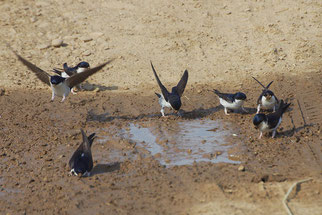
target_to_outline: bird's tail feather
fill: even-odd
[[[158,97],[159,99],[161,96],[161,95],[157,93],[155,93]]]
[[[219,96],[220,92],[218,90],[214,89],[214,93]]]
[[[282,114],[285,112],[290,105],[292,103],[285,103],[284,100],[280,100],[280,103],[278,111]]]

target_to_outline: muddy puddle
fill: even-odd
[[[116,129],[118,128],[110,129],[102,128],[102,132],[98,132],[99,144],[108,144],[109,141],[127,141],[135,145],[137,150],[129,149],[124,149],[120,150],[117,146],[109,148],[108,156],[98,152],[97,159],[103,162],[121,162],[127,159],[135,159],[138,154],[144,154],[152,156],[163,165],[169,166],[191,165],[195,162],[230,163],[238,163],[228,151],[233,147],[232,142],[227,139],[236,136],[236,129],[232,129],[230,124],[219,120],[216,121],[208,119],[204,120],[197,119],[195,120],[189,120],[179,121],[175,123],[157,122],[147,122],[129,123],[126,128]],[[108,129],[113,135],[100,135],[107,132]]]

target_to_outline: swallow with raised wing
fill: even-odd
[[[172,109],[178,112],[180,109],[182,104],[181,101],[181,96],[182,96],[186,86],[188,79],[188,72],[186,69],[177,86],[173,87],[171,92],[169,92],[161,82],[156,72],[152,63],[151,61],[151,65],[154,75],[161,90],[161,94],[155,93],[157,95],[159,99],[159,103],[161,107],[161,111],[162,116],[165,116],[164,112],[164,108],[167,107]]]
[[[71,168],[70,172],[73,176],[74,175],[78,176],[78,174],[81,174],[81,176],[90,176],[90,173],[93,167],[93,160],[91,150],[91,146],[95,137],[95,133],[93,133],[89,136],[87,138],[87,136],[83,130],[81,128],[82,138],[82,142],[73,154],[70,160],[69,161],[69,167]]]
[[[28,61],[11,49],[13,52],[24,65],[33,72],[34,72],[37,77],[44,83],[51,87],[52,91],[52,96],[51,101],[53,101],[56,95],[57,96],[62,97],[61,103],[62,102],[66,99],[65,98],[70,94],[72,88],[86,80],[88,77],[94,74],[100,70],[113,61],[113,59],[106,62],[94,68],[86,70],[86,71],[79,73],[78,73],[67,78],[62,77],[58,75],[51,76],[46,72],[35,65]]]

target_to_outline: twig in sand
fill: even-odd
[[[294,188],[294,187],[298,186],[298,185],[311,180],[313,179],[311,178],[307,179],[305,179],[294,183],[289,189],[286,194],[283,200],[283,202],[282,202],[285,207],[287,211],[288,215],[293,215],[292,211],[291,210],[287,204],[287,203],[289,200],[288,198],[290,194]]]

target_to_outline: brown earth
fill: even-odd
[[[322,161],[320,125],[322,120],[321,27],[322,8],[320,1],[272,1],[266,2],[246,1],[240,2],[230,1],[202,2],[189,0],[184,2],[156,1],[22,1],[0,1],[0,39],[11,44],[14,49],[34,63],[47,70],[67,62],[72,65],[82,59],[96,65],[112,57],[118,57],[105,71],[90,77],[87,86],[100,91],[83,91],[70,96],[61,104],[58,97],[54,102],[49,102],[52,93],[2,45],[0,51],[0,148],[0,214],[240,214],[287,214],[282,202],[286,193],[293,183],[308,178],[313,179],[300,185],[291,193],[289,205],[294,214],[321,214],[321,179]],[[231,137],[228,141],[234,146],[231,152],[242,164],[212,163],[202,162],[184,166],[165,167],[146,151],[127,139],[113,136],[118,130],[126,128],[129,123],[137,123],[145,126],[158,125],[171,128],[178,123],[195,119],[210,119],[230,122],[239,132],[237,137]],[[274,81],[271,88],[279,98],[288,100],[292,105],[284,117],[275,140],[268,137],[258,140],[259,133],[253,127],[251,122],[261,87],[250,78],[255,76],[264,83]],[[167,87],[176,82],[185,68],[189,69],[189,77],[182,108],[185,112],[181,119],[173,115],[160,119],[159,106],[154,91],[159,92],[149,65],[149,60],[153,61],[162,81]],[[96,132],[98,136],[93,145],[92,150],[95,162],[93,176],[85,178],[69,177],[67,161],[81,140],[80,127],[88,133]],[[216,96],[210,91],[215,88],[229,92],[243,91],[249,97],[246,104],[249,114],[233,113],[229,116],[225,116]],[[65,45],[55,48],[50,46],[52,39],[63,38]],[[112,150],[116,150],[125,156],[117,159],[110,157]],[[111,141],[104,141],[103,136],[109,136]],[[241,165],[245,167],[245,171],[237,171]]]

